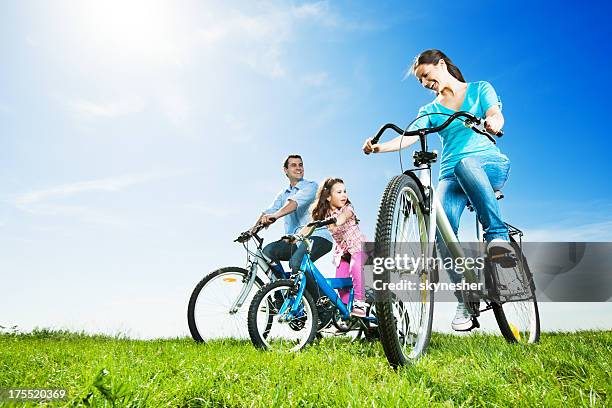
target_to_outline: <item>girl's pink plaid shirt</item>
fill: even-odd
[[[333,256],[333,262],[335,266],[339,265],[341,256],[347,253],[351,254],[351,255],[362,251],[362,244],[368,240],[363,233],[359,229],[354,209],[351,204],[346,204],[344,207],[334,210],[328,212],[328,217],[337,217],[349,209],[353,210],[353,214],[346,222],[339,226],[330,229],[332,236],[336,243],[336,245]]]

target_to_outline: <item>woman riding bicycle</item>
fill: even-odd
[[[493,257],[513,251],[509,242],[508,230],[502,219],[494,190],[500,190],[507,180],[510,168],[510,161],[490,140],[466,127],[459,121],[455,121],[439,133],[442,143],[439,183],[437,189],[441,203],[455,234],[457,234],[461,215],[469,200],[476,211],[483,229],[489,255]],[[460,71],[441,50],[431,49],[423,52],[416,57],[410,70],[424,87],[435,92],[436,98],[430,103],[420,108],[417,118],[407,130],[412,130],[439,126],[455,111],[466,111],[486,120],[485,126],[488,131],[494,134],[498,133],[504,125],[501,104],[493,87],[485,81],[467,83]],[[399,136],[393,140],[379,144],[372,144],[371,139],[367,139],[363,147],[365,154],[397,151],[413,144],[419,140],[418,136],[405,137]],[[452,329],[459,331],[472,330],[473,324],[470,315],[466,309],[460,292],[455,292],[458,299],[457,313],[452,322]],[[452,270],[447,270],[451,281],[455,283],[461,282],[462,275]],[[441,255],[446,256],[448,251],[443,244],[440,249]]]

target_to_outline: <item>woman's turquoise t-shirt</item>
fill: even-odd
[[[491,142],[486,136],[477,133],[466,127],[460,119],[454,121],[445,129],[439,133],[443,147],[440,162],[440,180],[453,175],[455,166],[464,157],[475,155],[487,156],[496,155],[502,155],[498,147]],[[467,111],[480,118],[484,118],[487,110],[496,104],[501,107],[501,103],[491,84],[485,81],[468,83],[465,98],[459,110]],[[416,120],[408,129],[412,130],[439,126],[447,120],[449,116],[433,114]],[[420,108],[417,117],[425,114],[436,113],[451,114],[457,112],[434,101]]]

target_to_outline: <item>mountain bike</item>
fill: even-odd
[[[282,279],[288,279],[291,275],[284,270],[281,264],[270,260],[263,252],[263,239],[258,235],[266,226],[258,223],[254,228],[241,233],[234,241],[242,244],[247,254],[246,268],[234,266],[221,268],[207,274],[195,287],[188,302],[187,315],[189,329],[193,339],[198,342],[216,339],[227,338],[245,339],[249,338],[247,325],[248,308],[255,293],[267,283]],[[353,334],[356,338],[360,337],[365,334],[360,331],[355,332],[345,325],[337,322],[333,315],[335,309],[324,299],[317,299],[318,317],[317,329],[322,332],[332,324],[336,327],[335,334]]]
[[[247,255],[246,268],[233,266],[221,268],[207,274],[195,287],[189,300],[187,314],[189,330],[194,340],[198,342],[222,338],[233,338],[244,339],[248,338],[247,321],[248,306],[252,299],[255,292],[263,287],[267,282],[282,278],[288,278],[289,274],[283,270],[282,265],[272,262],[262,251],[263,239],[258,234],[266,226],[259,224],[252,229],[241,233],[234,241],[243,244]],[[254,250],[250,244],[254,244]]]
[[[377,320],[373,310],[369,308],[366,313],[366,317],[358,318],[350,316],[354,295],[352,278],[325,278],[313,263],[310,257],[312,242],[309,237],[315,229],[335,223],[335,219],[331,219],[309,223],[307,227],[314,227],[308,233],[291,235],[284,238],[306,245],[306,250],[298,272],[288,278],[269,283],[258,291],[251,302],[248,314],[248,329],[251,340],[255,347],[268,350],[283,351],[299,351],[312,342],[317,332],[319,318],[318,312],[323,305],[326,311],[332,309],[332,320],[337,328],[345,332],[356,331],[368,338],[376,331]],[[348,304],[343,303],[335,289],[350,289]],[[306,291],[307,274],[317,287]],[[316,302],[312,295],[313,291],[321,295]]]
[[[455,120],[462,120],[465,125],[496,143],[494,137],[485,128],[484,121],[468,112],[459,111],[449,116],[444,123],[436,127],[408,131],[390,123],[382,126],[371,142],[375,145],[386,130],[390,129],[403,136],[418,136],[421,149],[413,153],[415,169],[408,170],[392,178],[383,193],[378,212],[375,237],[376,256],[393,257],[400,251],[411,247],[415,254],[426,259],[435,259],[437,244],[445,244],[453,259],[465,259],[465,253],[449,222],[432,183],[432,164],[437,160],[437,152],[428,150],[427,135],[443,130]],[[461,293],[466,307],[471,316],[474,327],[479,327],[478,318],[481,312],[492,310],[500,330],[506,341],[514,343],[533,343],[539,341],[540,323],[533,277],[522,251],[522,231],[507,223],[513,252],[507,258],[493,261],[490,256],[484,255],[484,266],[478,270],[474,267],[466,267],[463,273]],[[411,274],[411,278],[424,285],[415,285],[417,290],[404,292],[401,302],[399,296],[389,296],[389,291],[377,292],[376,308],[381,342],[388,361],[394,367],[407,364],[423,355],[426,351],[431,337],[435,291],[429,283],[438,283],[438,266],[425,263],[421,269]],[[402,271],[385,269],[380,277],[383,282],[389,282]],[[479,290],[463,289],[480,283]],[[500,200],[503,196],[500,190],[495,196]],[[437,242],[436,229],[443,242]]]

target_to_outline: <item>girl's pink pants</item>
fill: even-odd
[[[358,252],[351,255],[350,263],[343,259],[341,259],[336,271],[336,278],[344,278],[351,277],[353,282],[354,294],[355,299],[358,300],[365,301],[364,275],[363,266],[367,258],[367,254],[364,252]],[[350,289],[339,289],[338,291],[341,299],[346,305],[348,302],[350,293]]]

